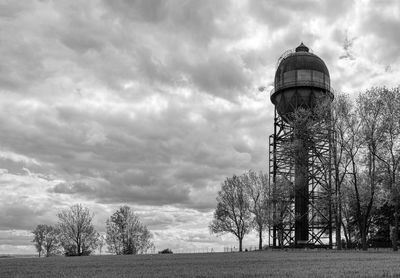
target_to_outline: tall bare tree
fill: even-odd
[[[337,240],[339,240],[338,227],[340,221],[344,229],[346,240],[350,246],[352,226],[356,222],[363,249],[367,250],[367,236],[370,223],[371,213],[375,201],[376,185],[377,180],[376,175],[376,160],[373,155],[373,150],[377,148],[378,139],[377,126],[375,120],[377,113],[369,111],[375,107],[371,105],[370,96],[366,93],[361,93],[358,97],[356,102],[352,102],[345,96],[339,96],[333,106],[333,117],[335,133],[334,172],[335,183],[337,191],[336,199],[337,217]],[[343,219],[338,219],[341,218],[342,207],[345,214]],[[344,198],[341,194],[342,190],[347,194]]]
[[[32,232],[34,235],[34,237],[32,241],[35,245],[35,247],[38,253],[38,256],[41,257],[43,250],[44,252],[44,247],[43,249],[45,234],[43,225],[38,225]]]
[[[259,250],[262,250],[263,235],[263,231],[267,228],[269,217],[269,195],[268,176],[261,172],[258,174],[251,170],[243,174],[241,177],[240,177],[244,186],[247,195],[249,199],[249,210],[253,216],[253,223],[259,235]]]
[[[383,119],[383,113],[384,105],[382,101],[376,98],[376,91],[373,89],[360,94],[357,100],[357,109],[358,115],[361,121],[361,141],[365,149],[363,157],[364,161],[364,180],[360,180],[369,188],[364,192],[360,191],[360,187],[355,186],[355,189],[357,201],[357,217],[363,250],[368,249],[366,240],[370,223],[371,212],[376,201],[376,195],[379,189],[378,186],[378,164],[376,155],[382,144],[384,132]],[[363,208],[361,200],[362,196],[366,196],[366,201]]]
[[[380,121],[377,121],[381,141],[378,148],[375,148],[373,154],[382,163],[385,174],[384,182],[389,192],[389,203],[394,206],[394,229],[392,232],[392,243],[394,251],[398,251],[398,247],[399,221],[400,199],[399,171],[400,161],[400,87],[389,89],[382,87],[380,88],[372,88],[369,93],[371,96],[371,101],[380,104],[379,117]]]
[[[222,233],[230,233],[236,236],[239,242],[239,251],[242,252],[242,242],[245,235],[250,231],[251,225],[251,218],[249,210],[249,201],[244,189],[241,179],[237,176],[233,176],[232,178],[227,178],[222,184],[221,190],[218,192],[217,201],[217,207],[214,213],[213,219],[209,227],[211,232],[219,234]]]
[[[60,238],[61,244],[67,256],[76,256],[89,255],[97,246],[98,234],[95,230],[92,222],[94,215],[90,213],[89,209],[80,204],[76,204],[67,209],[60,211],[58,214],[59,221],[58,226],[60,233]]]
[[[350,237],[348,227],[342,223],[342,199],[347,197],[342,195],[342,188],[346,180],[346,175],[348,174],[351,161],[350,156],[346,154],[346,149],[350,148],[353,137],[351,137],[351,118],[352,104],[348,95],[341,94],[337,94],[332,104],[332,127],[334,136],[333,145],[333,177],[335,188],[335,200],[334,204],[335,208],[335,215],[336,239],[337,249],[341,250],[341,226],[343,225],[347,246],[350,246],[351,236]],[[345,217],[349,221],[349,212],[347,208]],[[350,223],[347,220],[346,223]]]

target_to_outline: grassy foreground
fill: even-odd
[[[332,251],[309,250],[281,251],[273,251],[234,253],[184,254],[167,254],[128,256],[107,256],[32,258],[6,258],[0,259],[0,277],[400,277],[400,253],[386,252]]]

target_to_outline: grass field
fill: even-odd
[[[400,277],[400,253],[386,252],[337,251],[309,250],[281,251],[273,251],[234,253],[184,254],[167,254],[128,256],[107,256],[32,258],[6,258],[0,259],[0,277]]]

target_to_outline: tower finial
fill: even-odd
[[[296,47],[295,51],[298,52],[309,52],[309,48],[303,44],[303,42],[301,42],[301,44],[297,47]]]

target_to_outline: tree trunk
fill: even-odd
[[[243,238],[239,238],[239,252],[242,252],[242,242]]]
[[[334,181],[335,179],[336,202],[335,225],[336,231],[335,229],[337,251],[342,249],[341,238],[341,222],[342,224],[341,217],[341,193],[339,179],[339,170],[337,149],[337,145],[338,144],[334,143],[333,146],[334,169],[335,177]],[[337,142],[337,140],[335,132],[334,133],[334,142]]]
[[[367,241],[366,237],[367,235],[364,227],[363,226],[361,233],[361,234],[362,250],[365,251],[369,250],[368,249]]]
[[[341,236],[341,225],[342,221],[341,204],[341,190],[339,182],[337,180],[336,185],[336,213],[335,222],[336,230],[335,232],[336,236],[336,240],[337,250],[341,250],[342,249]]]
[[[259,227],[259,250],[262,250],[262,229],[263,228]]]
[[[395,211],[394,216],[394,226],[392,235],[392,239],[393,251],[398,251],[398,243],[397,245],[398,237],[399,227],[398,223],[399,218],[398,211],[398,203],[396,199]]]
[[[346,244],[345,248],[348,249],[350,248],[350,241],[348,233],[346,228],[343,222],[341,222],[343,227],[344,237],[345,235]]]
[[[364,235],[362,239],[362,249],[363,251],[367,251],[368,250],[367,239],[366,241],[366,236]]]
[[[279,246],[282,250],[284,248],[283,237],[283,227],[279,227],[281,228],[278,230],[279,242]]]

